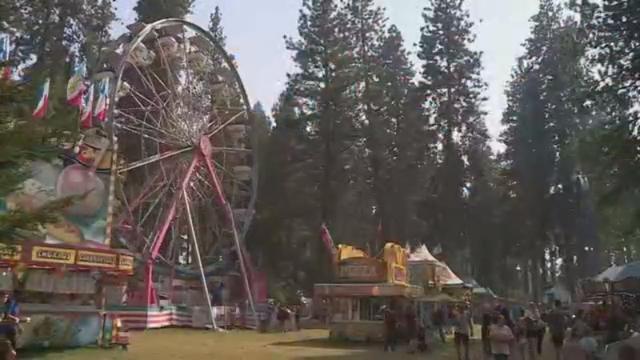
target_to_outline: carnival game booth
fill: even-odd
[[[117,297],[122,302],[127,281],[133,270],[133,257],[125,251],[102,248],[92,248],[41,243],[35,242],[3,247],[0,256],[0,266],[5,269],[0,277],[0,285],[2,291],[15,292],[21,308],[21,317],[30,317],[30,322],[22,324],[18,339],[18,348],[79,347],[101,343],[102,333],[112,327],[111,322],[114,318],[105,312],[104,301],[105,297]]]
[[[359,341],[378,341],[383,339],[384,327],[382,311],[384,307],[391,307],[399,314],[403,314],[408,305],[412,305],[414,300],[422,295],[422,287],[408,285],[407,260],[407,252],[400,246],[393,243],[386,243],[381,259],[372,258],[362,251],[348,246],[339,246],[337,254],[337,278],[335,283],[325,284],[314,284],[314,298],[321,301],[327,300],[330,308],[329,330],[331,338]]]
[[[155,296],[152,300],[152,304],[146,303],[143,290],[144,282],[139,279],[134,280],[135,285],[130,285],[129,297],[127,304],[109,303],[108,308],[119,316],[128,328],[136,330],[170,327],[211,328],[211,324],[209,316],[208,303],[202,283],[201,274],[196,270],[185,267],[156,266],[154,281]],[[221,264],[212,264],[204,268],[208,291],[215,319],[216,326],[224,328],[248,326],[246,298],[240,272],[226,270]]]

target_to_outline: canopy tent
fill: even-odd
[[[463,279],[465,286],[472,289],[472,294],[476,296],[484,296],[492,298],[497,298],[497,296],[489,287],[484,287],[473,278],[471,277],[463,277]]]
[[[451,270],[447,264],[436,259],[429,251],[425,245],[421,245],[414,251],[409,254],[409,259],[408,261],[410,265],[429,264],[435,264],[435,274],[436,282],[445,287],[461,287],[466,284]],[[420,266],[412,266],[412,271],[416,271]]]
[[[442,303],[447,303],[460,302],[460,300],[453,297],[447,294],[443,293],[435,293],[437,294],[432,294],[426,295],[417,299],[417,301],[423,302]]]
[[[412,262],[417,262],[426,261],[435,262],[439,263],[439,261],[432,255],[424,244],[419,247],[413,252],[410,253],[409,257],[409,261]]]
[[[640,278],[640,261],[634,262],[618,266],[614,265],[605,270],[601,273],[593,278],[594,280],[600,282],[616,282],[624,280],[630,278]]]
[[[440,284],[446,287],[453,287],[464,286],[464,282],[443,262],[439,262],[439,265],[436,270],[436,275]]]

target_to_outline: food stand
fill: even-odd
[[[70,246],[38,243],[25,243],[15,246],[3,246],[0,252],[0,266],[4,269],[0,277],[0,290],[18,294],[21,310],[21,317],[30,317],[30,322],[22,324],[17,344],[18,348],[51,347],[72,347],[85,346],[98,343],[104,328],[110,328],[111,317],[106,315],[103,298],[116,296],[114,291],[125,288],[127,279],[132,272],[132,255],[122,250],[74,247]],[[120,291],[120,302],[124,293]]]
[[[391,307],[400,312],[416,298],[422,295],[422,288],[408,284],[407,259],[407,252],[397,244],[387,243],[384,248],[382,259],[368,257],[364,252],[348,247],[340,247],[337,256],[337,277],[335,283],[323,284],[314,284],[314,295],[316,299],[328,301],[330,309],[329,327],[330,331],[330,337],[358,341],[375,341],[382,340],[384,332],[384,325],[382,315],[383,306]]]

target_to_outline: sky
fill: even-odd
[[[222,12],[222,21],[227,40],[227,50],[235,56],[239,66],[239,71],[252,102],[259,101],[270,110],[284,86],[287,73],[295,70],[290,54],[285,48],[283,36],[297,36],[297,20],[302,0],[196,0],[190,20],[206,28],[213,8],[218,5]],[[506,104],[504,89],[516,59],[523,51],[521,45],[530,33],[529,19],[537,10],[539,0],[467,0],[466,5],[475,24],[474,31],[477,37],[473,47],[483,53],[483,78],[488,84],[486,95],[488,99],[485,105],[487,126],[493,138],[492,144],[495,150],[501,147],[496,140],[501,130],[500,119]],[[415,55],[423,21],[421,14],[427,0],[375,0],[386,9],[389,22],[399,27],[405,39],[405,46],[413,55],[414,63],[418,66]],[[114,25],[114,33],[123,32],[123,25],[134,23],[135,17],[133,10],[136,0],[115,0],[119,22]]]

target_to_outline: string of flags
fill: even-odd
[[[0,63],[3,63],[9,61],[10,47],[10,39],[8,34],[0,34]],[[9,79],[11,76],[11,70],[10,66],[0,67],[0,79]]]
[[[49,90],[50,80],[48,77],[38,92],[38,102],[33,112],[33,117],[37,119],[45,117],[47,111],[49,100]]]
[[[106,120],[109,103],[110,83],[110,77],[105,77],[99,80],[95,92],[93,82],[87,79],[87,71],[85,63],[78,63],[68,81],[66,91],[66,101],[68,105],[78,109],[80,126],[85,129],[90,128],[94,126],[94,118],[98,122],[103,122]],[[38,99],[32,114],[35,119],[41,119],[46,117],[49,103],[50,82],[50,78],[46,78],[43,83],[39,88],[37,94]],[[2,66],[1,64],[9,61],[11,50],[10,36],[4,33],[0,33],[0,79],[5,80],[11,79],[12,75],[12,70],[10,66]]]

